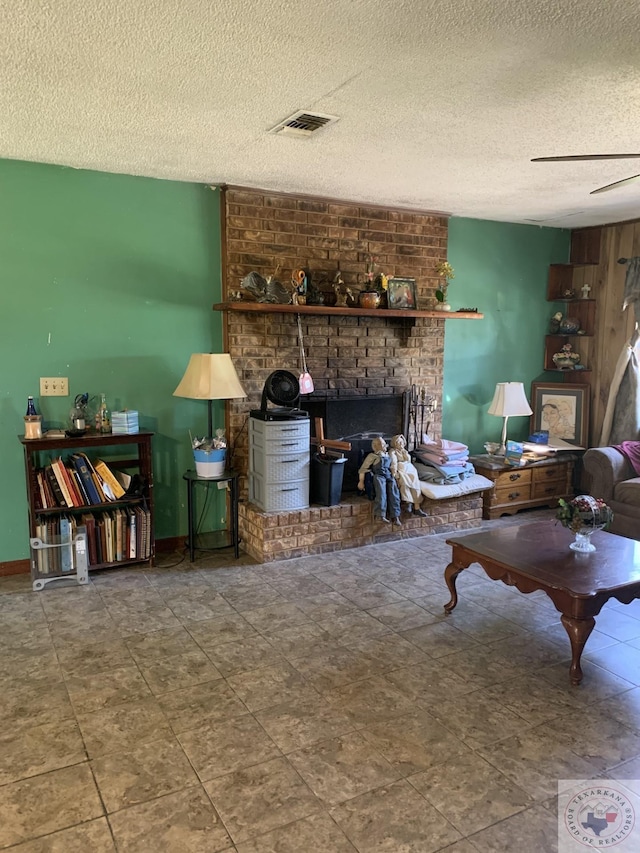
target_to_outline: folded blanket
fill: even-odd
[[[458,461],[467,462],[469,455],[468,451],[459,451],[447,453],[428,449],[419,449],[413,452],[418,459],[426,464],[433,462],[440,464],[451,463]]]
[[[418,449],[429,449],[434,448],[445,453],[449,453],[463,450],[468,452],[468,446],[460,442],[444,439],[431,440],[428,435],[423,435],[423,442]]]
[[[634,469],[636,475],[640,477],[640,441],[625,441],[618,445],[614,445],[614,448],[624,455]]]

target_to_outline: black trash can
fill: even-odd
[[[346,457],[336,458],[323,454],[315,453],[311,459],[310,494],[310,503],[328,506],[339,505],[342,489],[344,469],[346,461]]]

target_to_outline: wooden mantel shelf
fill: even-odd
[[[213,304],[213,311],[223,311],[257,313],[275,313],[317,315],[333,315],[379,317],[408,319],[412,318],[459,319],[483,319],[484,315],[480,313],[455,311],[447,312],[431,310],[393,309],[372,309],[328,306],[320,305],[300,305],[237,301]]]

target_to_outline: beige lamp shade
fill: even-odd
[[[510,416],[524,416],[531,415],[532,411],[525,394],[523,383],[519,382],[504,382],[496,385],[493,399],[487,413],[504,418],[500,449],[498,450],[499,455],[504,455],[506,451],[507,422]]]
[[[241,384],[229,354],[198,353],[191,355],[189,363],[183,377],[172,395],[193,399],[209,400],[209,435],[212,435],[212,408],[211,401],[218,399],[224,400],[242,398],[247,396]]]

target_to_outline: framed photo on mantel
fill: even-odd
[[[416,294],[416,283],[414,278],[398,277],[393,277],[388,280],[387,291],[387,296],[388,308],[393,309],[417,309]]]

